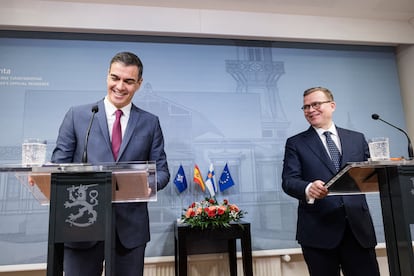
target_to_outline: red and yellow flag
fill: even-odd
[[[197,165],[195,165],[194,170],[194,177],[193,179],[194,183],[198,184],[204,193],[205,189],[205,185],[199,169]]]

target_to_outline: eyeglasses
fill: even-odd
[[[322,104],[327,103],[333,102],[331,101],[323,101],[321,102],[314,102],[310,104],[304,105],[301,107],[302,110],[307,111],[312,107],[314,109],[318,109],[320,108]]]

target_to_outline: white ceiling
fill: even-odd
[[[291,14],[325,16],[344,17],[390,20],[414,21],[414,0],[203,0],[107,0],[63,0],[69,2],[74,2],[95,3],[125,5],[165,7],[196,9],[230,10],[239,11],[259,12]]]

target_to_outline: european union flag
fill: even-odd
[[[235,184],[233,180],[229,171],[227,163],[226,164],[220,177],[219,181],[220,191],[223,191],[229,188]]]
[[[187,189],[187,182],[183,167],[181,164],[174,179],[174,183],[176,186],[179,192],[181,193],[185,190]]]

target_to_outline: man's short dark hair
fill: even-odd
[[[139,58],[138,56],[133,53],[129,52],[122,52],[118,53],[111,59],[110,66],[114,63],[117,62],[123,63],[124,65],[129,66],[137,66],[139,71],[138,74],[138,79],[139,81],[142,77],[143,73],[143,66],[142,62]]]
[[[313,87],[304,91],[303,95],[304,97],[314,92],[319,91],[323,92],[329,101],[334,101],[334,98],[332,92],[328,89],[324,87]]]

